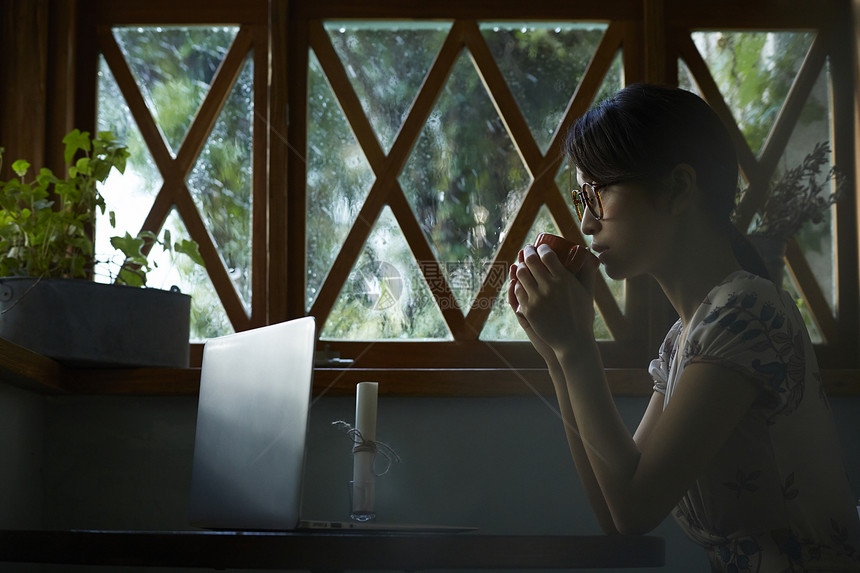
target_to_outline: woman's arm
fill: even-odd
[[[588,500],[594,512],[601,530],[606,534],[617,533],[611,514],[593,472],[586,452],[581,440],[572,408],[563,371],[552,349],[538,337],[524,316],[518,310],[519,304],[514,292],[517,283],[516,274],[516,265],[510,268],[510,281],[508,291],[508,302],[515,313],[518,321],[534,347],[546,362],[556,395],[568,445]]]
[[[646,447],[650,438],[663,410],[663,406],[665,398],[664,394],[654,391],[644,414],[633,437],[634,441],[640,449]]]
[[[626,534],[646,533],[655,527],[668,515],[687,489],[701,475],[750,407],[757,393],[754,385],[740,374],[725,368],[709,364],[690,364],[685,370],[670,403],[645,433],[646,439],[638,445],[630,436],[623,424],[606,386],[593,382],[582,375],[578,360],[561,357],[561,362],[578,426],[590,463],[618,530]]]
[[[588,500],[594,512],[601,530],[606,534],[614,534],[618,532],[607,504],[594,473],[587,453],[582,441],[572,408],[563,373],[560,367],[550,368],[550,373],[557,398],[569,448]]]
[[[606,380],[596,343],[591,332],[593,276],[572,275],[544,248],[539,258],[534,249],[527,247],[525,257],[529,272],[517,271],[523,293],[517,293],[521,311],[539,337],[552,348],[560,366],[576,426],[591,469],[617,529],[624,534],[643,533],[651,530],[664,519],[722,446],[749,408],[757,393],[753,384],[739,373],[712,364],[692,364],[686,368],[668,407],[660,413],[657,398],[653,398],[634,441],[617,410]]]

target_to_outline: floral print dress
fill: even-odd
[[[649,370],[655,381],[655,390],[664,394],[664,408],[670,402],[686,365],[699,362],[715,364],[740,372],[758,386],[759,394],[753,405],[706,471],[685,494],[672,514],[688,535],[707,550],[713,571],[730,572],[860,571],[860,526],[853,496],[844,469],[837,435],[811,343],[800,313],[789,295],[769,281],[740,270],[712,289],[683,333],[680,319],[671,329]]]

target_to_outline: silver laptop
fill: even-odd
[[[462,531],[475,529],[468,527],[370,522],[303,520],[300,509],[312,386],[315,339],[315,321],[313,317],[306,317],[209,340],[204,346],[189,504],[189,520],[192,526],[208,529],[233,530],[289,530],[308,528],[327,530]]]

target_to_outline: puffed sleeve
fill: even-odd
[[[713,363],[735,370],[753,381],[761,391],[761,398],[768,407],[782,409],[800,401],[807,369],[806,352],[808,336],[797,307],[789,296],[770,282],[759,278],[745,278],[729,283],[712,294],[708,305],[703,305],[704,318],[694,324],[682,356],[682,364],[701,363]]]
[[[653,390],[665,395],[667,390],[668,378],[668,369],[666,363],[659,358],[657,358],[652,360],[649,366],[649,373],[654,381]]]
[[[648,370],[650,375],[654,381],[653,391],[666,395],[669,376],[669,369],[672,358],[674,354],[675,345],[680,331],[681,324],[679,320],[671,329],[662,343],[657,357],[651,361]]]

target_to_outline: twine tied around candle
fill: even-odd
[[[380,473],[373,473],[377,477],[382,477],[388,473],[393,463],[402,461],[394,449],[386,443],[378,441],[365,439],[361,432],[348,423],[342,420],[332,421],[332,425],[340,426],[345,430],[347,435],[354,443],[353,450],[353,454],[363,452],[379,453],[386,459],[386,465],[384,470]]]

